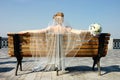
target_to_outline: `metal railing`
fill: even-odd
[[[8,46],[8,38],[6,37],[0,37],[0,49],[3,48],[7,48]],[[120,49],[120,39],[113,39],[112,44],[112,48],[115,49]]]
[[[113,39],[113,49],[120,49],[120,39]]]
[[[6,37],[0,37],[0,49],[3,48],[7,48],[8,46],[8,38]]]

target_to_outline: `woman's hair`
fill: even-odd
[[[53,17],[54,20],[56,16],[59,16],[64,17],[64,13],[61,12],[57,12]]]

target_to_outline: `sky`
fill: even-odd
[[[57,12],[63,12],[65,17],[64,18],[67,24],[71,26],[74,29],[82,30],[83,29],[89,29],[89,25],[93,23],[97,23],[101,24],[102,30],[103,28],[102,32],[106,33],[110,33],[112,38],[120,38],[120,0],[0,0],[0,36],[7,37],[7,33],[12,32],[17,32],[25,30],[27,30],[42,29],[47,27],[49,22],[53,20],[52,19],[53,15]]]

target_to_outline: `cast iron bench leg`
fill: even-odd
[[[100,61],[97,62],[98,71],[98,75],[101,75],[100,65]]]
[[[97,57],[93,57],[93,64],[92,69],[94,72],[95,68],[94,70],[96,63],[97,65]]]
[[[17,74],[19,66],[20,64],[20,69],[22,72],[22,65],[21,60],[17,60],[17,64],[15,74],[17,77]]]
[[[59,76],[59,70],[56,70],[56,75]]]
[[[15,75],[17,75],[18,69],[20,64],[20,69],[22,72],[22,60],[23,56],[21,54],[21,43],[20,36],[18,34],[14,34],[16,35],[13,35],[13,39],[14,51],[14,56],[15,56],[17,60],[17,64],[16,68]]]
[[[100,64],[100,57],[93,57],[93,61],[94,59],[92,70],[96,70],[94,68],[97,63],[98,71],[98,75],[101,75]]]
[[[17,77],[18,66],[19,68],[19,62],[17,60],[17,64],[15,74]]]
[[[22,61],[20,61],[20,71],[22,71]]]
[[[94,68],[96,63],[95,62],[94,60],[93,63],[92,69],[94,72],[95,69]]]

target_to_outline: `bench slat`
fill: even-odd
[[[77,52],[76,51],[72,51],[67,54],[66,57],[92,57],[97,55],[98,51],[99,50],[91,50],[83,51],[85,50],[81,50]],[[43,57],[47,56],[46,52],[47,53],[48,52],[42,51],[41,52],[39,51],[35,53],[39,53],[35,55],[34,56]],[[32,52],[28,51],[25,51],[21,53],[23,54],[22,55],[25,57],[28,57],[33,55],[29,54]],[[14,55],[13,52],[13,51],[9,52],[9,53],[12,57]],[[106,55],[107,51],[106,49],[103,54]],[[76,54],[75,55],[75,53],[76,53]]]

